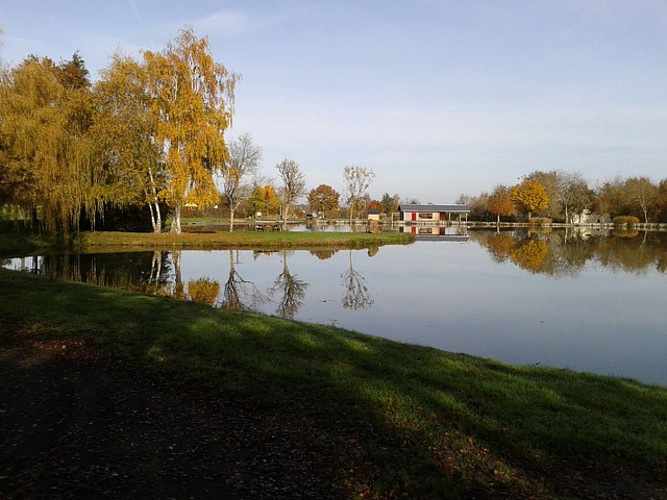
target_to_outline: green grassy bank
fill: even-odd
[[[145,247],[218,248],[241,247],[264,248],[306,248],[319,247],[362,248],[390,244],[407,244],[415,240],[411,234],[395,233],[354,233],[320,232],[296,232],[284,231],[270,232],[240,231],[226,232],[196,233],[159,233],[94,232],[82,233],[75,244],[83,248],[118,246],[133,247]]]
[[[406,495],[412,498],[532,497],[611,498],[616,490],[630,495],[640,486],[658,497],[667,471],[667,389],[626,380],[545,368],[510,366],[493,361],[393,342],[332,327],[292,322],[260,315],[222,311],[191,302],[134,294],[77,283],[58,282],[27,274],[0,270],[0,332],[14,327],[48,340],[80,338],[97,345],[103,352],[141,370],[160,371],[181,379],[192,380],[247,401],[260,412],[266,408],[298,412],[315,421],[335,421],[331,432],[340,435],[368,434],[364,429],[372,428],[377,444],[361,438],[350,449],[340,448],[341,457],[355,447],[364,447],[366,460],[377,472],[371,484],[354,484],[350,490],[385,497]]]
[[[184,233],[178,234],[166,233],[94,232],[84,232],[72,237],[71,248],[80,251],[92,251],[102,248],[144,248],[159,249],[182,248],[255,248],[269,249],[292,248],[370,248],[390,244],[409,244],[415,240],[411,234],[395,233],[375,233],[293,232],[270,232],[236,231],[234,232],[196,233]],[[55,246],[53,242],[41,237],[11,230],[6,230],[0,227],[0,256],[10,256],[47,250]]]

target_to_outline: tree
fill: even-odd
[[[523,209],[527,212],[529,221],[533,212],[543,210],[548,207],[549,199],[547,192],[539,182],[530,179],[526,179],[519,185],[515,186],[512,190],[511,199]]]
[[[543,172],[545,171],[534,171],[524,178],[531,180],[536,181],[545,189],[548,199],[547,206],[539,210],[546,210],[548,216],[554,218],[560,216],[560,207],[558,201],[558,191],[559,173],[555,171]]]
[[[366,205],[368,210],[375,210],[379,212],[383,210],[383,206],[380,200],[370,199],[370,197],[368,197],[368,202]]]
[[[634,205],[640,208],[644,218],[644,222],[648,224],[648,212],[657,209],[657,202],[659,198],[659,193],[658,188],[651,180],[646,177],[634,177],[627,180],[625,184],[625,195],[630,205]]]
[[[346,183],[346,188],[348,196],[347,201],[349,205],[349,211],[350,225],[354,217],[355,211],[358,210],[361,201],[363,197],[375,176],[374,170],[359,166],[346,166],[343,172],[343,176]]]
[[[228,147],[229,153],[229,161],[223,162],[220,172],[222,179],[222,194],[225,198],[230,208],[230,232],[233,232],[234,222],[234,214],[240,202],[249,195],[250,189],[242,186],[242,179],[257,172],[262,156],[262,152],[261,148],[253,144],[251,135],[247,133],[242,135],[235,140],[231,141]]]
[[[213,306],[215,305],[220,291],[220,284],[218,281],[207,278],[199,278],[196,280],[190,280],[187,284],[187,294],[191,301]]]
[[[489,196],[487,202],[488,211],[492,214],[496,215],[496,222],[499,226],[501,216],[509,216],[514,213],[515,207],[512,198],[512,190],[506,186],[502,185],[497,185]]]
[[[309,192],[308,197],[309,207],[311,211],[322,214],[326,216],[339,209],[339,201],[340,195],[329,185],[322,184]]]
[[[627,201],[624,192],[624,181],[619,174],[614,177],[606,180],[603,184],[597,187],[596,191],[597,197],[597,203],[599,206],[599,212],[606,213],[612,218],[619,215],[627,214]]]
[[[656,219],[660,222],[667,222],[667,178],[660,181],[658,188],[658,197],[656,201],[656,206],[658,214]]]
[[[107,173],[107,180],[112,190],[111,198],[114,205],[148,205],[154,232],[160,232],[162,227],[162,215],[160,202],[166,188],[167,175],[159,151],[153,140],[156,132],[157,119],[150,111],[150,96],[148,92],[146,67],[132,58],[116,54],[109,66],[103,70],[102,77],[95,86],[94,98],[97,113],[91,130]]]
[[[57,68],[58,78],[64,87],[71,90],[84,89],[89,89],[91,85],[89,78],[89,72],[85,66],[85,62],[81,57],[78,52],[75,52],[70,61],[61,61]]]
[[[273,213],[277,212],[280,208],[281,201],[274,187],[268,184],[267,185],[254,187],[249,201],[250,209],[252,213],[256,213],[261,212],[263,215],[268,216]]]
[[[283,183],[280,193],[281,204],[284,223],[287,221],[290,208],[295,204],[299,197],[305,195],[306,189],[304,176],[296,162],[292,160],[285,159],[276,166],[278,170]]]
[[[564,214],[566,224],[572,222],[572,216],[576,213],[581,213],[590,204],[591,198],[591,193],[585,180],[581,174],[575,173],[558,172],[557,195],[557,199]]]
[[[197,39],[192,29],[188,27],[160,53],[148,51],[143,53],[148,75],[148,89],[151,100],[151,111],[156,119],[156,127],[153,140],[159,150],[166,174],[167,186],[164,192],[165,201],[175,210],[171,231],[181,233],[181,209],[186,203],[196,205],[212,205],[219,199],[213,178],[214,169],[230,159],[222,133],[231,125],[235,86],[240,77],[230,72],[221,64],[215,62],[210,54],[208,39]]]
[[[32,213],[46,234],[64,236],[71,230],[78,230],[82,213],[93,219],[102,206],[104,192],[95,184],[101,174],[92,154],[90,130],[92,112],[91,93],[83,60],[76,55],[71,62],[62,62],[57,66],[48,58],[29,57],[16,67],[2,71],[0,86],[0,198]]]
[[[380,201],[383,208],[385,214],[389,217],[395,212],[398,211],[399,201],[399,197],[396,193],[394,196],[390,196],[389,193],[384,193]]]

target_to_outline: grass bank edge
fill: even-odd
[[[324,417],[334,411],[345,413],[351,423],[370,417],[415,444],[411,452],[432,457],[458,479],[474,471],[475,481],[520,483],[531,475],[531,466],[548,467],[564,462],[586,468],[592,465],[615,475],[624,470],[653,476],[667,471],[667,389],[625,379],[540,367],[512,366],[485,359],[400,343],[328,326],[294,322],[256,314],[226,312],[194,303],[129,293],[85,284],[54,281],[24,273],[0,270],[0,318],[28,325],[46,339],[85,338],[112,355],[151,370],[168,371],[181,377],[200,380],[268,405],[289,406],[293,400]],[[388,450],[387,460],[407,460]]]
[[[227,248],[231,247],[260,248],[312,248],[319,247],[360,248],[396,244],[410,244],[415,240],[413,235],[402,233],[355,233],[321,232],[271,232],[235,231],[233,232],[196,233],[138,233],[116,232],[93,232],[81,233],[75,242],[75,247],[82,250],[99,247],[121,246],[125,247],[180,248]]]
[[[140,233],[118,232],[84,232],[74,236],[69,244],[51,241],[40,236],[8,231],[0,231],[0,256],[28,255],[54,249],[70,247],[77,251],[90,251],[101,248],[144,248],[166,249],[177,248],[188,249],[254,248],[271,249],[291,248],[295,249],[332,248],[369,248],[387,245],[406,245],[414,242],[414,238],[411,234],[395,233],[342,233],[274,232],[264,233],[248,231],[209,233]]]

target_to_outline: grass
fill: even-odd
[[[96,344],[105,352],[144,369],[170,373],[179,378],[198,380],[263,407],[291,408],[319,420],[335,418],[346,428],[359,429],[372,424],[397,445],[373,448],[372,459],[381,472],[371,488],[379,496],[407,494],[414,498],[441,497],[445,488],[451,497],[507,495],[544,497],[577,496],[579,486],[566,479],[581,474],[634,484],[661,480],[667,470],[667,389],[629,380],[539,367],[510,366],[493,361],[395,342],[327,326],[292,322],[255,314],[226,312],[190,302],[135,294],[78,283],[59,282],[27,274],[0,270],[0,321],[26,325],[47,339],[82,338]]]
[[[107,251],[113,249],[144,248],[159,249],[182,248],[254,248],[269,249],[292,248],[312,249],[317,248],[369,248],[391,244],[411,244],[414,240],[413,235],[401,233],[374,233],[314,232],[293,232],[285,231],[271,232],[235,231],[231,232],[191,233],[174,234],[169,232],[163,233],[102,232],[83,232],[73,237],[71,245],[76,251],[90,251],[103,248]],[[32,235],[25,231],[14,231],[7,223],[0,227],[0,256],[26,255],[52,249],[58,245],[43,237]]]
[[[362,248],[390,244],[411,244],[414,240],[413,235],[400,233],[380,233],[296,232],[283,231],[271,232],[235,231],[233,232],[189,233],[174,234],[170,233],[159,233],[95,232],[81,233],[76,245],[83,248],[119,246],[130,247],[146,247],[217,248],[235,247],[270,248],[310,248],[319,247]]]
[[[51,243],[45,239],[39,236],[31,234],[29,230],[20,223],[14,223],[6,221],[0,221],[0,255],[9,255],[18,254],[25,255],[39,251],[47,250],[51,247]]]

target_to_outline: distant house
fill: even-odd
[[[371,220],[379,221],[380,219],[380,211],[376,209],[369,209],[368,212],[368,219]]]
[[[457,222],[467,221],[467,217],[470,212],[469,207],[463,204],[407,204],[399,206],[400,220],[407,223],[434,223]]]
[[[608,214],[592,213],[589,209],[585,209],[580,213],[576,214],[572,216],[572,223],[585,225],[586,224],[605,224],[611,222],[611,218]]]

